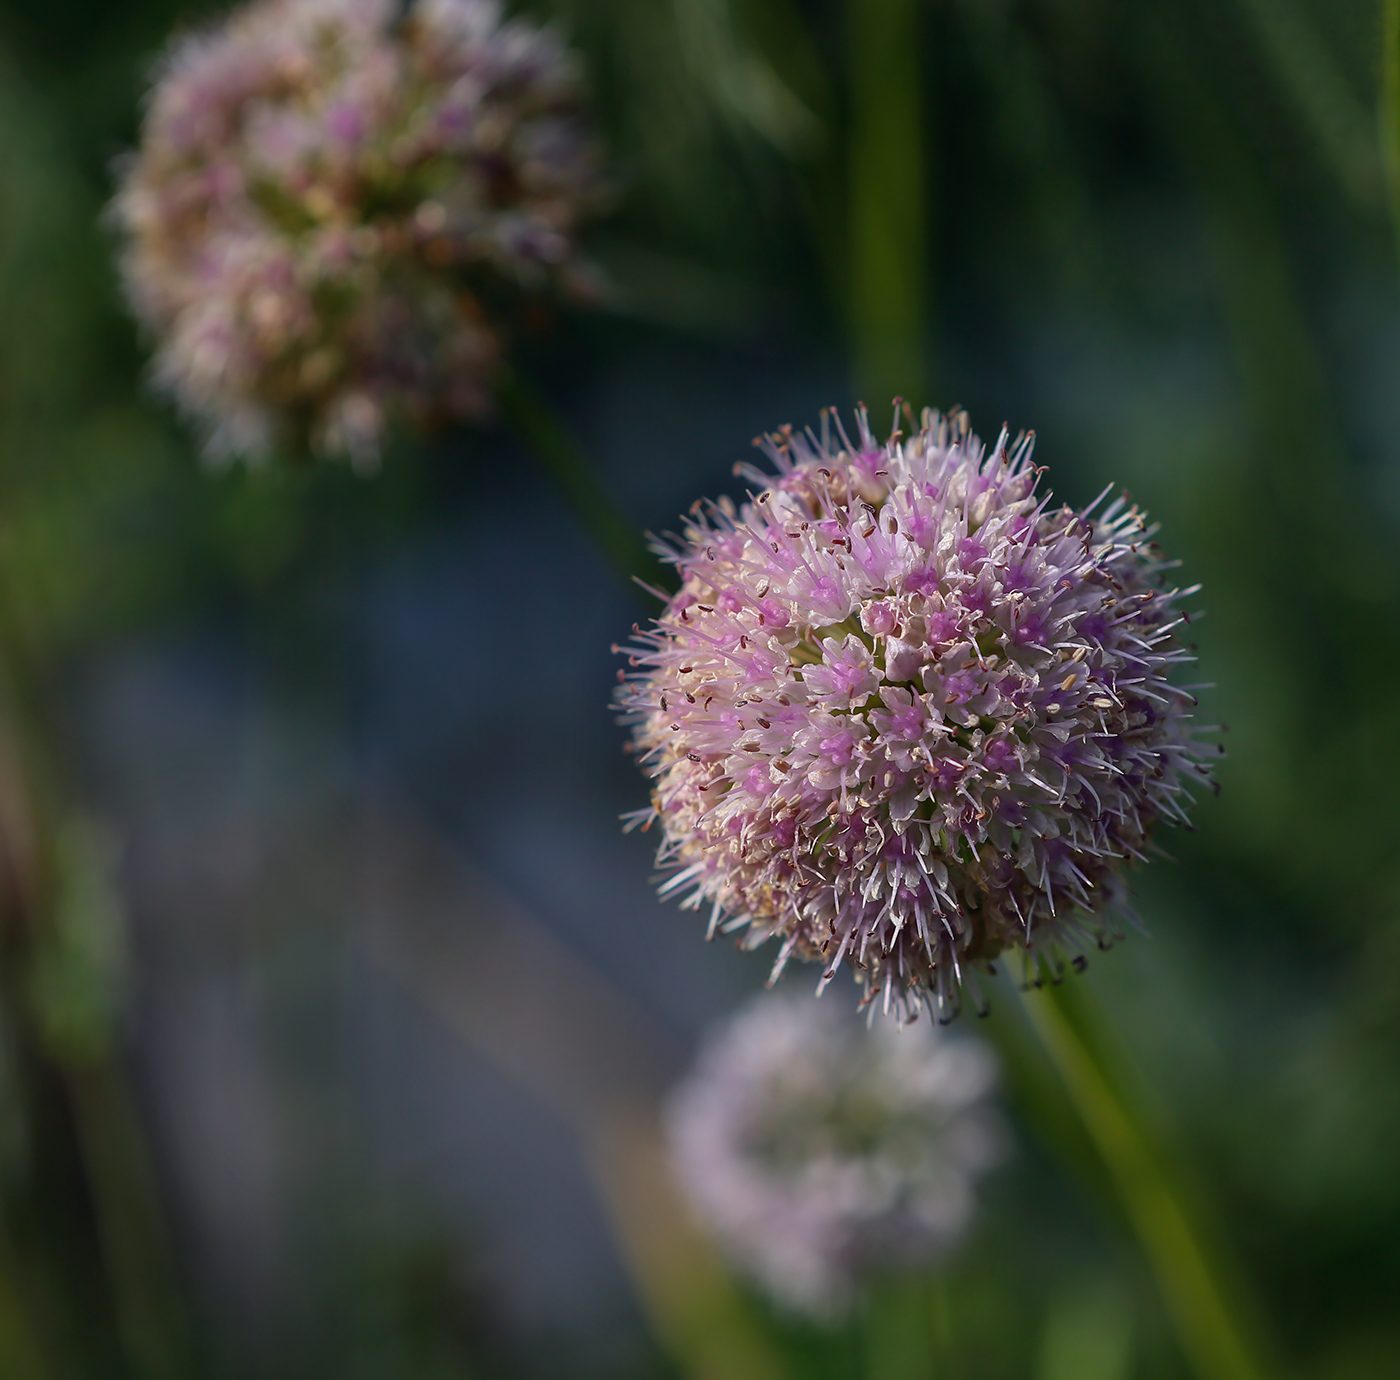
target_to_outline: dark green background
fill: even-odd
[[[617,209],[591,243],[616,288],[612,307],[525,343],[523,357],[638,525],[662,528],[698,494],[726,487],[754,432],[897,388],[933,405],[963,404],[981,433],[1032,426],[1056,493],[1081,503],[1115,479],[1162,522],[1161,541],[1205,587],[1198,628],[1205,714],[1227,724],[1220,791],[1134,887],[1149,931],[1096,963],[1085,981],[1107,1010],[1284,1375],[1365,1380],[1400,1371],[1400,809],[1400,556],[1400,292],[1375,131],[1379,7],[1317,0],[948,0],[910,7],[897,0],[573,0],[558,9],[580,48],[616,165]],[[181,847],[150,821],[242,787],[251,748],[181,726],[184,701],[267,705],[288,739],[256,809],[275,822],[348,778],[387,781],[493,877],[566,933],[571,922],[538,874],[567,866],[551,838],[601,832],[642,797],[607,714],[609,653],[636,613],[526,457],[498,427],[397,446],[367,481],[332,465],[210,472],[142,377],[143,346],[122,312],[102,210],[164,35],[216,8],[144,0],[0,2],[0,576],[8,674],[26,735],[44,743],[43,790],[117,839],[113,876],[129,917],[125,941],[79,937],[38,959],[11,942],[8,1089],[0,1142],[11,1274],[60,1375],[663,1375],[670,1365],[625,1301],[525,1325],[477,1266],[470,1230],[443,1228],[431,1192],[410,1212],[366,1169],[365,1122],[348,1117],[280,1174],[309,1189],[271,1255],[295,1263],[255,1297],[232,1299],[184,1185],[199,1177],[171,1124],[163,997],[195,969],[257,987],[264,1063],[305,1095],[351,1100],[377,1026],[355,997],[333,907],[210,899],[175,940],[149,920],[151,880]],[[989,1188],[983,1220],[943,1282],[949,1329],[936,1346],[914,1333],[907,1284],[878,1290],[869,1319],[829,1337],[770,1319],[797,1377],[929,1375],[1070,1380],[1186,1375],[1150,1279],[1103,1194],[1055,1163],[1012,1109],[1021,1149]],[[89,1056],[128,1072],[173,1248],[188,1336],[132,1348],[86,1188],[70,1086]],[[645,903],[646,842],[629,841],[610,864],[632,919],[614,927],[606,875],[579,880],[589,921],[570,941],[666,1024],[678,1052],[765,968],[702,950],[693,920]],[[150,689],[132,665],[192,666]],[[516,790],[511,829],[492,825],[496,793]],[[880,49],[881,24],[918,40]],[[786,91],[785,116],[750,97]],[[703,980],[680,976],[692,941]],[[892,258],[872,250],[892,219]]]

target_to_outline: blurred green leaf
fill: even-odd
[[[123,910],[115,882],[116,850],[113,841],[92,821],[75,815],[63,821],[53,842],[54,904],[39,935],[31,963],[29,996],[45,1039],[51,1051],[65,1064],[80,1067],[103,1062],[113,1053],[117,1024],[125,1003],[130,967]]]
[[[1066,1286],[1053,1295],[1047,1316],[1036,1380],[1126,1380],[1132,1369],[1133,1316],[1131,1299],[1120,1283],[1110,1278],[1086,1278]]]
[[[1381,95],[1379,109],[1380,141],[1389,194],[1389,204],[1397,247],[1400,252],[1400,0],[1383,0],[1380,55]]]
[[[1243,13],[1272,66],[1281,87],[1303,121],[1322,158],[1344,192],[1357,207],[1367,212],[1380,204],[1382,179],[1372,122],[1302,7],[1293,0],[1239,0]]]
[[[931,394],[926,361],[928,321],[927,247],[928,203],[931,191],[930,152],[924,139],[924,74],[928,70],[922,7],[914,0],[851,0],[846,9],[852,114],[848,148],[850,237],[849,317],[857,395],[871,404],[877,433],[882,434],[884,409],[900,395],[918,406]]]

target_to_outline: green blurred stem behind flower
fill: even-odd
[[[919,29],[923,7],[915,0],[851,0],[847,10],[852,120],[849,148],[849,312],[856,391],[879,416],[895,394],[921,400],[929,392],[925,361],[927,316],[925,278],[927,153],[922,131]]]
[[[1381,89],[1380,119],[1381,123],[1381,142],[1388,185],[1390,206],[1397,240],[1397,253],[1400,254],[1400,0],[1384,0],[1382,20]]]
[[[1108,1172],[1127,1217],[1154,1274],[1188,1361],[1200,1380],[1262,1380],[1263,1374],[1217,1267],[1180,1192],[1167,1173],[1161,1146],[1155,1145],[1143,1118],[1111,1077],[1098,1040],[1092,1039],[1092,1020],[1083,991],[1074,985],[1026,993],[1025,1011]]]
[[[624,578],[643,582],[663,590],[672,579],[614,502],[589,461],[539,393],[516,372],[504,365],[498,374],[497,389],[501,409],[521,441],[553,481],[613,569]]]

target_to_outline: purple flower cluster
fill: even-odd
[[[553,36],[518,22],[502,23],[495,0],[418,0],[402,19],[395,0],[254,0],[216,28],[175,43],[163,66],[146,115],[140,149],[125,171],[113,213],[128,237],[122,267],[134,311],[159,341],[154,376],[203,427],[212,454],[259,453],[280,442],[372,461],[391,418],[419,425],[481,415],[489,409],[504,324],[528,296],[547,289],[582,294],[589,281],[574,252],[575,223],[600,201],[599,156],[583,124],[574,65]]]
[[[651,630],[639,633],[620,695],[643,763],[655,780],[652,805],[632,822],[661,825],[664,891],[710,907],[710,931],[746,929],[745,944],[781,939],[774,976],[792,955],[824,963],[823,984],[847,963],[872,998],[912,1016],[928,1002],[942,1019],[956,1013],[965,976],[1014,948],[1056,967],[1109,938],[1123,863],[1143,856],[1158,819],[1182,820],[1188,785],[1211,780],[1191,722],[1192,696],[1167,678],[1190,654],[1177,639],[1185,590],[1175,589],[1139,512],[1120,499],[1078,513],[1037,496],[1030,436],[986,450],[962,417],[925,412],[915,434],[877,443],[862,412],[856,442],[827,416],[820,436],[783,431],[763,442],[777,476],[740,467],[762,492],[739,508],[726,499],[694,507],[689,527],[669,552],[683,583]]]
[[[703,1223],[729,1258],[787,1308],[817,1316],[837,1315],[850,1304],[863,1275],[928,1262],[943,1254],[965,1229],[974,1209],[974,1181],[1000,1159],[1004,1135],[987,1102],[995,1071],[987,1050],[969,1040],[952,1040],[926,1023],[903,1030],[887,1019],[869,1026],[845,1008],[788,993],[763,995],[710,1036],[692,1072],[670,1098],[668,1126],[676,1178]]]

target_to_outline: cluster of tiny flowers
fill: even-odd
[[[739,467],[762,491],[740,508],[725,499],[695,506],[689,526],[668,552],[683,583],[651,630],[639,632],[619,695],[654,786],[652,805],[631,822],[660,825],[664,891],[710,907],[710,930],[744,930],[746,944],[781,939],[774,976],[792,955],[824,963],[823,984],[847,963],[873,998],[911,1018],[928,1003],[942,1020],[956,1014],[965,978],[1011,948],[1025,950],[1034,976],[1043,958],[1056,970],[1109,940],[1123,904],[1122,864],[1142,857],[1158,819],[1181,820],[1190,784],[1211,779],[1191,721],[1192,696],[1167,678],[1190,654],[1178,639],[1181,599],[1139,513],[1121,498],[1077,512],[1037,495],[1030,436],[986,450],[962,417],[925,412],[916,434],[877,443],[862,412],[855,443],[827,416],[820,436],[783,431],[763,442],[777,475]]]
[[[166,58],[144,122],[141,145],[124,174],[113,212],[127,239],[122,266],[132,309],[158,340],[155,378],[204,429],[211,454],[257,454],[280,442],[372,461],[390,418],[417,424],[480,416],[489,408],[506,319],[530,295],[545,289],[581,294],[589,281],[574,252],[574,225],[600,198],[599,159],[583,124],[574,66],[553,36],[518,22],[502,23],[495,0],[419,0],[401,17],[398,0],[255,0],[214,29],[179,41]]]
[[[925,1022],[902,1030],[892,1021],[860,1022],[847,1007],[784,993],[764,995],[711,1036],[689,1078],[672,1095],[668,1119],[673,1165],[684,1192],[727,1256],[787,1308],[817,1316],[838,1314],[850,1304],[863,1275],[928,1262],[944,1253],[965,1228],[974,1208],[974,1180],[1000,1158],[1002,1135],[986,1102],[995,1069],[981,1045],[949,1038]]]

